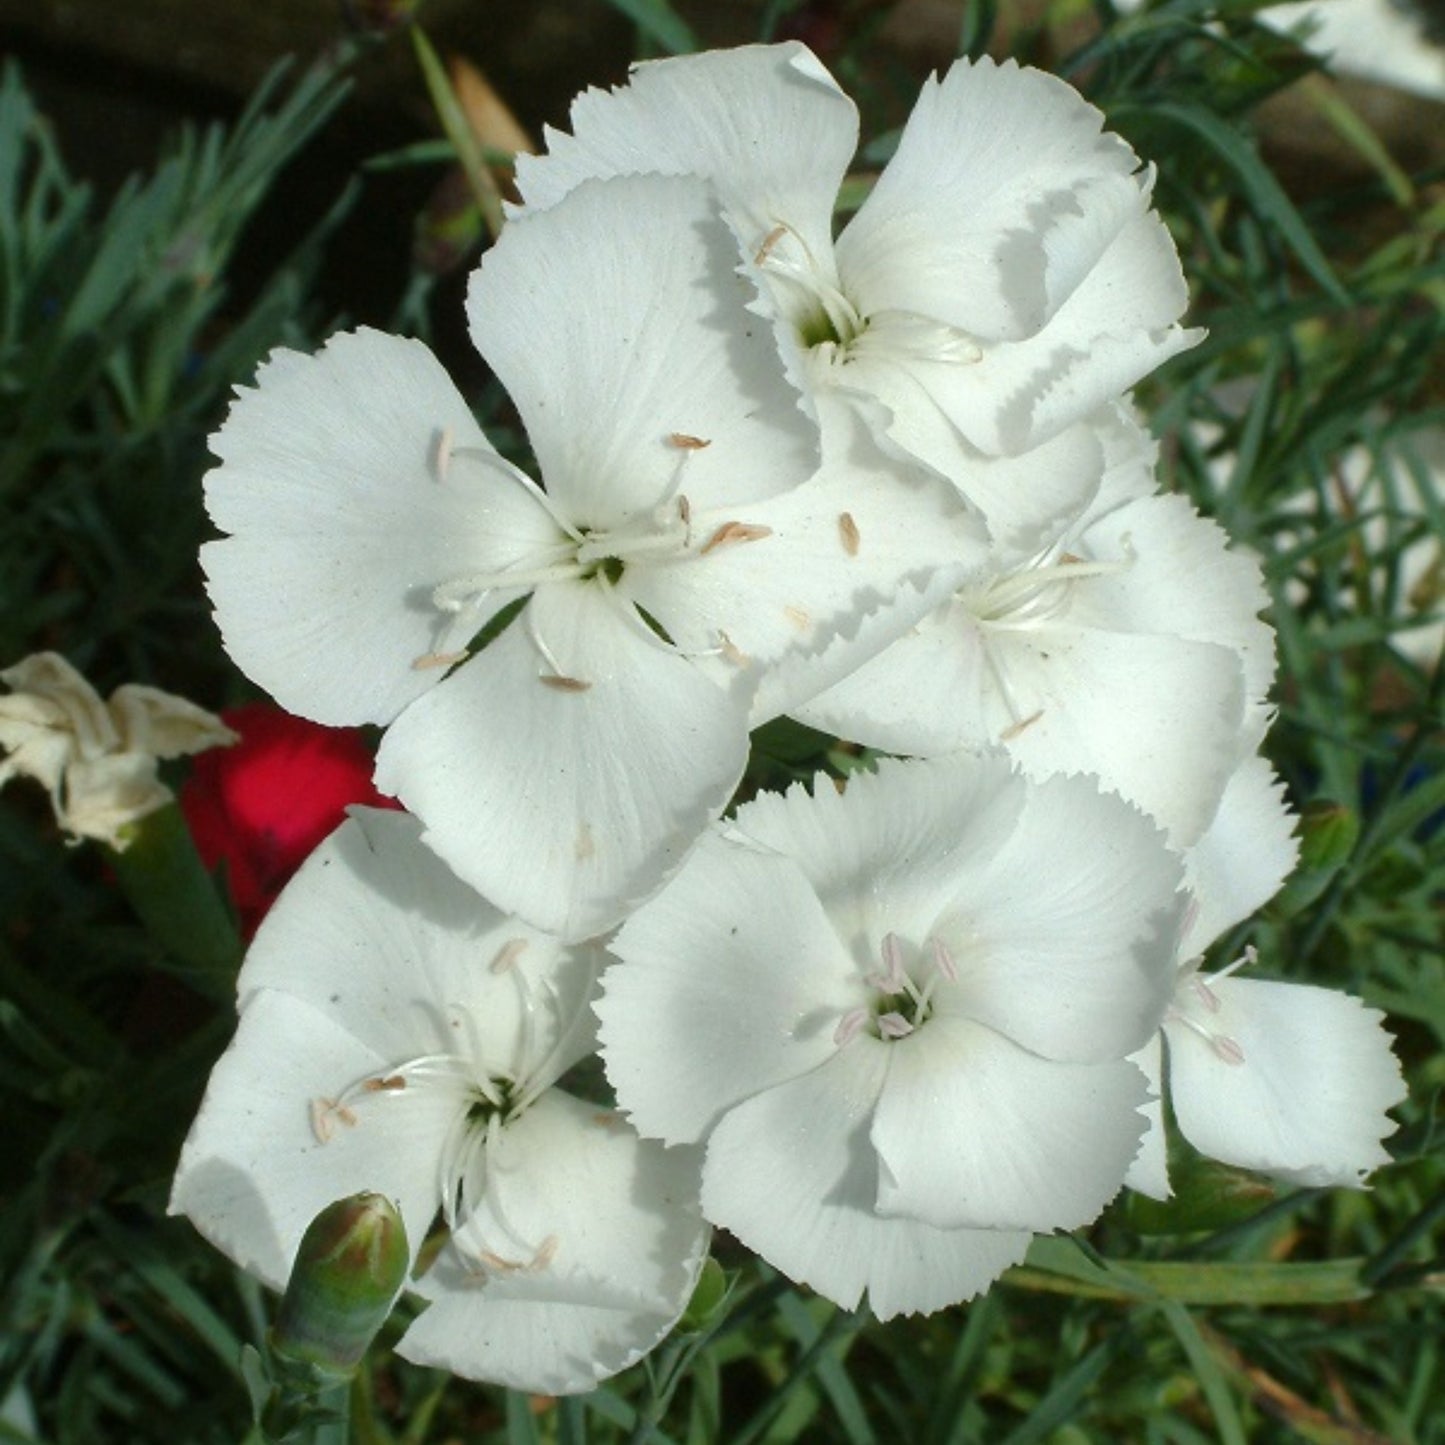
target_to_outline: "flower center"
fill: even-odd
[[[915,1032],[932,1015],[934,994],[940,982],[954,983],[958,978],[957,965],[946,945],[934,935],[926,939],[926,955],[911,971],[905,966],[903,942],[891,931],[884,936],[880,950],[880,968],[863,976],[873,996],[868,1003],[845,1012],[835,1029],[834,1042],[842,1047],[865,1031],[887,1042],[903,1038]]]
[[[982,624],[997,628],[1027,628],[1042,625],[1061,617],[1069,608],[1075,583],[1088,578],[1117,575],[1128,570],[1133,560],[1092,562],[1055,546],[1050,548],[1037,559],[1015,572],[1003,573],[956,594],[958,600]]]
[[[1007,743],[1043,715],[1039,709],[1028,710],[1011,682],[1007,648],[998,645],[1007,634],[1042,628],[1063,618],[1072,604],[1076,585],[1091,578],[1116,575],[1127,571],[1133,564],[1132,556],[1116,561],[1090,561],[1053,544],[1027,565],[1013,572],[1002,573],[955,593],[954,602],[968,614],[976,631],[987,673],[1010,719],[998,739]]]
[[[545,584],[569,581],[594,581],[613,588],[632,564],[676,558],[687,552],[692,535],[686,499],[671,495],[650,512],[630,519],[609,531],[572,523],[558,514],[543,491],[521,473],[511,474],[545,506],[564,535],[500,566],[468,573],[438,585],[431,594],[434,607],[445,613],[477,612],[479,621],[488,610],[487,603],[496,593],[525,593]]]
[[[627,596],[621,586],[629,569],[705,558],[718,549],[771,536],[771,529],[725,515],[697,519],[681,486],[690,456],[709,447],[710,440],[675,431],[662,439],[677,452],[676,467],[659,503],[606,529],[579,523],[563,515],[546,492],[525,474],[489,453],[478,451],[445,452],[448,467],[458,457],[521,488],[555,523],[554,538],[521,547],[500,565],[470,571],[441,583],[432,590],[431,605],[451,618],[446,631],[471,637],[475,646],[484,647],[522,612],[525,629],[543,664],[538,681],[563,692],[586,692],[593,681],[566,668],[538,631],[525,599],[537,588],[564,582],[594,584],[641,641],[678,652],[663,621],[653,618]],[[413,660],[413,669],[443,668],[466,660],[465,651],[431,651]],[[749,661],[719,628],[717,645],[684,655],[723,655],[740,667]]]
[[[579,1038],[590,1029],[591,974],[564,1002],[547,980],[534,986],[514,964],[527,942],[516,938],[501,948],[490,971],[511,976],[521,994],[520,1030],[516,1049],[517,1067],[499,1071],[487,1065],[476,1013],[456,1003],[433,1015],[433,1025],[464,1050],[422,1054],[354,1081],[334,1097],[314,1098],[309,1105],[312,1130],[319,1143],[328,1144],[339,1128],[362,1129],[375,1109],[415,1107],[423,1101],[446,1112],[447,1122],[437,1154],[436,1192],[441,1219],[467,1266],[483,1279],[491,1274],[546,1267],[558,1248],[555,1236],[533,1241],[509,1224],[497,1185],[506,1150],[504,1131],[553,1085],[578,1054]],[[543,1009],[550,1015],[550,1027],[539,1027]]]
[[[830,264],[822,265],[798,232],[786,223],[777,224],[764,238],[754,257],[754,263],[767,279],[779,308],[793,325],[804,349],[845,350],[865,330],[865,319],[843,291]]]
[[[917,361],[968,364],[981,360],[984,351],[972,337],[955,326],[930,317],[894,308],[865,313],[849,296],[834,267],[832,253],[820,261],[798,232],[785,222],[777,224],[763,239],[754,256],[754,264],[767,279],[779,310],[791,322],[798,340],[815,364],[815,382],[826,382],[828,370],[864,356],[899,365]]]
[[[1238,1042],[1217,1026],[1222,1004],[1210,985],[1257,961],[1257,950],[1249,945],[1241,955],[1217,973],[1205,976],[1200,972],[1201,958],[1194,958],[1182,967],[1172,1003],[1166,1012],[1165,1021],[1180,1023],[1202,1038],[1221,1061],[1234,1067],[1246,1063],[1244,1051]]]

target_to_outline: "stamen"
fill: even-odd
[[[354,1127],[357,1122],[356,1114],[338,1099],[319,1097],[310,1100],[309,1115],[312,1132],[317,1141],[322,1144],[327,1144],[334,1135],[333,1119],[348,1127]]]
[[[738,522],[727,522],[717,529],[699,551],[699,555],[705,555],[719,547],[735,543],[759,540],[772,535],[772,528]]]
[[[494,572],[470,574],[438,585],[432,591],[432,605],[440,611],[451,613],[462,612],[493,591],[502,590],[529,591],[548,583],[578,579],[584,575],[586,568],[573,556],[564,561],[514,570],[504,568]],[[567,544],[557,544],[570,550]]]
[[[834,1043],[841,1048],[857,1037],[869,1018],[869,1009],[861,1006],[850,1010],[841,1017],[833,1036]]]
[[[678,432],[669,433],[668,440],[673,446],[686,450],[697,450],[704,449],[711,445],[711,439],[704,439],[697,436]]]
[[[889,930],[882,939],[880,952],[884,966],[882,977],[882,986],[888,993],[897,993],[902,991],[908,978],[903,965],[902,944],[897,934]]]
[[[999,740],[1003,742],[1011,741],[1039,720],[1043,715],[1043,709],[1039,709],[1026,718],[1015,722],[1004,729],[999,735]]]
[[[425,653],[414,659],[411,664],[412,670],[421,671],[449,667],[467,659],[469,653],[464,649],[457,651],[443,653],[435,652]]]
[[[834,282],[826,276],[804,239],[794,228],[784,222],[777,225],[768,233],[754,255],[753,264],[773,278],[790,284],[802,293],[807,312],[795,319],[801,322],[802,340],[807,346],[847,346],[863,331],[865,323],[862,316]],[[806,314],[816,308],[821,308],[832,336],[821,338],[809,335],[816,329],[816,322]],[[777,249],[784,238],[792,238],[801,254],[802,261],[780,254]]]
[[[518,937],[508,941],[501,946],[491,961],[489,967],[490,972],[496,975],[500,975],[512,969],[522,954],[529,946],[529,939]]]
[[[905,1037],[913,1032],[915,1025],[893,1010],[878,1017],[877,1022],[880,1034],[884,1037],[890,1039],[897,1039]]]
[[[844,551],[850,558],[858,555],[860,548],[861,535],[856,522],[851,513],[845,511],[839,515],[838,522],[841,543]]]
[[[541,636],[530,613],[532,609],[527,609],[527,631],[533,643],[548,666],[552,669],[551,674],[540,674],[538,680],[547,686],[559,691],[578,692],[589,690],[593,686],[590,682],[575,678],[566,673]]]
[[[1230,976],[1242,967],[1254,965],[1258,959],[1258,952],[1254,945],[1247,945],[1240,956],[1225,967],[1211,976],[1211,981],[1216,981]]]
[[[543,509],[560,530],[574,541],[580,541],[582,535],[576,526],[559,511],[550,497],[530,476],[513,466],[495,452],[479,448],[462,448],[449,451],[449,462],[462,457],[478,464],[483,471],[500,474],[503,479],[520,488]]]
[[[931,937],[930,942],[934,966],[939,976],[951,983],[956,983],[960,977],[956,962],[945,944],[936,937]]]
[[[1117,575],[1130,570],[1131,561],[1084,562],[1065,553],[1066,560],[1023,568],[1017,572],[997,578],[980,589],[971,589],[960,598],[981,621],[997,627],[1027,626],[1055,616],[1068,599],[1067,584],[1092,577]]]
[[[454,436],[452,427],[444,427],[437,438],[434,462],[434,468],[439,481],[446,482],[451,461]]]
[[[751,661],[750,656],[737,647],[726,632],[719,628],[718,633],[720,641],[719,652],[726,660],[736,666],[747,666]]]
[[[983,350],[973,337],[956,326],[913,312],[896,309],[886,309],[869,315],[867,328],[857,336],[854,346],[860,351],[866,348],[870,354],[895,358],[905,361],[916,360],[971,365],[983,359]]]
[[[769,258],[773,249],[782,238],[790,232],[790,228],[785,224],[778,224],[767,234],[753,258],[753,264],[758,267],[762,267]]]
[[[1166,1014],[1166,1020],[1182,1024],[1201,1038],[1221,1061],[1231,1066],[1240,1066],[1246,1062],[1244,1051],[1237,1041],[1229,1036],[1216,1033],[1204,1024],[1175,1008],[1170,1008]]]
[[[1244,1052],[1240,1045],[1233,1038],[1222,1035],[1216,1035],[1211,1038],[1211,1047],[1214,1053],[1225,1063],[1231,1066],[1242,1066],[1246,1061]]]

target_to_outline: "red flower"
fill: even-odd
[[[308,854],[341,822],[348,805],[398,806],[372,785],[373,759],[358,730],[322,726],[289,714],[269,703],[255,703],[224,711],[221,718],[240,735],[239,743],[200,754],[180,792],[180,804],[204,863],[212,870],[224,863],[231,897],[247,938],[252,934],[278,893]]]

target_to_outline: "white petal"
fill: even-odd
[[[928,459],[943,456],[944,440],[920,390],[972,446],[994,455],[1023,453],[1117,396],[1172,354],[1199,339],[1174,325],[1188,300],[1177,256],[1167,233],[1149,207],[1149,177],[1132,174],[1137,159],[1118,137],[1100,134],[1101,114],[1050,75],[985,62],[957,62],[943,82],[926,85],[897,152],[868,201],[838,242],[838,265],[851,296],[876,327],[896,325],[894,318],[923,318],[955,329],[981,353],[976,360],[943,360],[927,346],[898,348],[891,376],[875,366],[871,386],[896,416],[891,435],[902,445],[930,436]]]
[[[884,761],[875,774],[856,773],[842,795],[820,780],[811,796],[797,785],[784,796],[763,795],[738,810],[733,826],[739,834],[796,860],[822,901],[837,934],[852,945],[862,972],[877,972],[884,935],[891,933],[920,947],[975,878],[987,872],[990,858],[1014,829],[1025,805],[1026,786],[1001,757],[960,757],[928,764]]]
[[[417,1287],[431,1302],[397,1347],[403,1358],[533,1393],[560,1394],[582,1391],[633,1363],[660,1341],[685,1308],[706,1252],[708,1232],[696,1205],[698,1159],[695,1154],[640,1141],[617,1115],[552,1091],[502,1131],[496,1152],[489,1156],[490,1189],[457,1238],[466,1253],[448,1250]]]
[[[908,615],[886,607],[901,591],[915,596],[941,567],[963,580],[979,567],[987,554],[982,529],[948,486],[918,469],[891,462],[860,432],[853,447],[837,455],[802,487],[737,510],[692,511],[692,528],[705,550],[657,566],[629,569],[619,588],[660,621],[675,642],[692,652],[716,651],[723,635],[730,647],[711,666],[722,681],[738,666],[737,653],[766,666],[797,652],[810,657],[829,652],[828,668],[849,668],[886,644],[888,634],[863,631],[862,619],[886,613],[899,630],[908,625]],[[754,725],[784,711],[803,683],[796,672],[787,681],[764,678],[753,716]],[[739,523],[766,533],[753,541],[728,543],[708,551],[709,541]]]
[[[701,1141],[725,1109],[761,1090],[808,1071],[835,1053],[834,1033],[843,1014],[867,1001],[858,961],[835,932],[806,879],[790,858],[744,846],[710,834],[670,885],[629,919],[610,946],[621,961],[607,971],[598,1012],[605,1063],[620,1104],[644,1133],[672,1143]]]
[[[1111,631],[1170,635],[1232,647],[1244,662],[1247,697],[1258,703],[1272,684],[1275,664],[1273,630],[1257,616],[1270,600],[1257,559],[1229,549],[1229,537],[1219,525],[1198,515],[1184,497],[1155,495],[1118,508],[1089,525],[1081,537],[1082,548],[1094,561],[1123,561],[1126,570],[1089,579],[1089,586],[1075,588],[1070,621]]]
[[[262,921],[237,983],[243,1004],[259,989],[277,990],[310,1004],[367,1046],[389,1068],[425,1055],[465,1052],[484,1061],[490,1073],[515,1077],[527,1073],[587,1003],[596,967],[592,949],[562,947],[555,940],[502,913],[462,882],[420,839],[420,824],[406,813],[358,808],[306,861]],[[583,1036],[572,1048],[585,1054],[591,1041]]]
[[[1379,1013],[1344,993],[1317,987],[1231,977],[1201,981],[1219,1006],[1211,1009],[1188,983],[1181,990],[1180,1004],[1216,1038],[1233,1042],[1220,1049],[1180,1021],[1166,1022],[1171,1100],[1181,1131],[1201,1153],[1221,1161],[1311,1185],[1361,1186],[1367,1174],[1391,1158],[1380,1142],[1398,1127],[1384,1112],[1403,1100],[1406,1090]]]
[[[575,527],[607,531],[681,493],[698,509],[753,501],[803,481],[817,466],[817,433],[801,412],[766,329],[746,307],[754,295],[737,274],[737,249],[701,180],[652,175],[585,183],[550,210],[511,223],[471,279],[466,306],[473,339],[520,411],[550,497]]]
[[[223,464],[205,477],[206,501],[212,520],[231,536],[201,549],[209,591],[227,650],[243,671],[291,710],[325,723],[386,722],[442,678],[444,668],[413,666],[420,659],[461,649],[485,616],[443,614],[431,605],[431,591],[438,583],[523,560],[561,535],[556,525],[493,451],[440,364],[422,344],[365,330],[336,336],[314,358],[279,350],[261,367],[255,389],[243,390],[210,445]]]
[[[874,1209],[879,1163],[868,1138],[870,1120],[887,1065],[889,1045],[862,1036],[823,1067],[747,1100],[724,1117],[709,1141],[703,1177],[703,1213],[795,1281],[806,1284],[844,1308],[855,1309],[866,1288],[872,1313],[885,1320],[901,1313],[931,1312],[976,1296],[1026,1253],[1030,1236],[1020,1231],[940,1230],[914,1220],[882,1217]]]
[[[989,639],[999,673],[1006,679],[1012,704],[999,735],[1010,755],[1033,777],[1088,770],[1104,785],[1145,810],[1169,832],[1172,846],[1186,846],[1197,838],[1212,817],[1237,761],[1237,742],[1243,711],[1243,678],[1237,654],[1221,645],[1162,637],[1106,633],[1057,624],[1028,631],[995,631]],[[995,695],[991,712],[997,718],[1003,698]]]
[[[979,631],[972,616],[953,600],[951,585],[944,600],[897,639],[826,689],[792,708],[792,715],[813,727],[862,745],[921,758],[988,745],[1011,721],[991,719],[986,703],[990,684]]]
[[[590,936],[615,924],[632,904],[654,891],[690,850],[707,822],[720,813],[746,765],[748,696],[741,686],[726,694],[635,619],[625,620],[598,583],[569,583],[544,586],[500,637],[389,728],[378,755],[377,786],[405,802],[425,823],[424,840],[461,876],[503,909],[569,941]],[[561,680],[539,648],[539,640],[562,672]]]
[[[955,62],[944,79],[926,81],[895,153],[869,199],[839,240],[839,264],[867,312],[894,309],[938,317],[982,339],[1018,338],[1036,333],[1072,288],[1052,273],[1070,265],[1085,272],[1120,228],[1119,203],[1107,189],[1110,181],[1128,196],[1137,195],[1136,158],[1118,137],[1101,133],[1103,116],[1067,84],[1043,72],[985,60]],[[1069,255],[1053,232],[1062,228],[1082,255]],[[1095,219],[1102,214],[1114,224],[1100,228]]]
[[[831,218],[837,191],[857,143],[857,110],[813,54],[797,42],[770,46],[745,46],[638,65],[626,86],[607,92],[591,89],[578,96],[571,110],[572,137],[548,129],[546,157],[518,157],[517,185],[529,209],[551,207],[586,178],[640,173],[695,174],[713,182],[747,255],[753,254],[778,222],[787,222],[816,256],[831,254]]]
[[[1084,320],[1074,325],[1067,305],[1038,336],[1016,343],[999,343],[974,362],[941,361],[923,356],[901,359],[898,370],[908,375],[908,384],[922,390],[969,443],[988,454],[1021,455],[1111,402],[1174,355],[1198,343],[1205,333],[1172,327],[1156,329],[1093,330]],[[902,414],[905,381],[875,388],[894,414]],[[890,432],[900,444],[906,444],[906,428],[896,424]]]
[[[1243,685],[1240,663],[1232,650],[1216,644],[1084,630],[1057,622],[1028,629],[982,623],[964,602],[948,602],[852,674],[794,710],[800,720],[867,746],[921,757],[997,744],[1034,778],[1086,771],[1157,819],[1180,848],[1195,840],[1213,815],[1238,761]]]
[[[1100,794],[1090,778],[1058,778],[1030,786],[1016,828],[999,835],[959,888],[951,911],[933,929],[952,952],[960,978],[937,992],[938,1010],[983,1023],[1045,1058],[1092,1063],[1116,1059],[1138,1048],[1156,1031],[1175,982],[1174,956],[1186,900],[1180,889],[1182,866],[1151,822],[1113,797]]]
[[[867,683],[874,662],[887,657],[889,668],[900,663],[898,649],[908,647],[911,639],[934,628],[933,619],[955,593],[960,577],[953,569],[940,569],[922,586],[907,581],[887,602],[864,614],[818,652],[790,652],[763,675],[754,703],[753,726],[783,713],[833,736],[857,742],[870,741],[865,733],[852,731],[855,694],[863,696],[862,716],[871,721],[875,712],[903,720],[899,735],[908,745],[871,742],[884,751],[920,755],[954,750],[955,744],[948,740],[935,747],[913,746],[941,714],[946,725],[945,738],[953,738],[955,693],[936,711],[925,700],[935,690],[945,692],[948,680],[939,673],[952,655],[941,652],[921,659],[920,666],[925,682],[915,711],[890,695],[879,708]]]
[[[1300,850],[1295,828],[1299,820],[1286,806],[1283,787],[1262,755],[1249,755],[1230,778],[1216,815],[1197,842],[1185,852],[1186,882],[1198,904],[1180,950],[1185,959],[1202,953],[1222,932],[1247,918],[1271,898],[1294,867]]]
[[[1163,1114],[1162,1098],[1164,1069],[1162,1033],[1156,1033],[1144,1047],[1130,1056],[1130,1060],[1144,1075],[1148,1083],[1149,1097],[1140,1110],[1145,1119],[1146,1129],[1140,1148],[1125,1177],[1127,1188],[1161,1201],[1171,1198],[1173,1193],[1168,1174],[1168,1144]]]
[[[1137,1111],[1147,1098],[1144,1078],[1130,1063],[1066,1064],[1041,1059],[990,1030],[962,1019],[934,1016],[908,1036],[889,1045],[889,1066],[869,1135],[880,1161],[877,1202],[880,1213],[923,1221],[939,1228],[1070,1229],[1092,1222],[1121,1187],[1127,1167],[1137,1151],[1145,1122]]]
[[[392,1198],[402,1215],[413,1255],[422,1242],[437,1210],[443,1144],[457,1105],[436,1091],[418,1090],[358,1104],[348,1117],[325,1107],[349,1086],[395,1062],[362,1045],[325,1012],[267,988],[249,996],[235,1038],[214,1069],[200,1111],[183,1149],[169,1204],[170,1213],[184,1213],[223,1253],[274,1288],[284,1286],[299,1240],[314,1216],[331,1202],[365,1189]],[[314,1123],[313,1108],[319,1111],[320,1135]]]

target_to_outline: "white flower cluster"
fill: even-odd
[[[1033,1234],[1088,1225],[1125,1183],[1167,1193],[1157,1091],[1166,1055],[1174,1111],[1186,1135],[1215,1157],[1304,1180],[1355,1184],[1380,1162],[1401,1080],[1377,1014],[1334,992],[1199,973],[1199,955],[1275,891],[1296,856],[1281,789],[1260,757],[1274,664],[1258,569],[1154,477],[1154,448],[1125,403],[1126,389],[1198,336],[1179,327],[1186,287],[1138,158],[1066,84],[1016,65],[963,61],[925,86],[891,163],[835,240],[834,201],[857,142],[856,108],[809,50],[790,43],[641,65],[625,88],[584,94],[545,157],[519,161],[520,205],[471,282],[472,338],[521,415],[540,475],[502,458],[425,347],[367,330],[336,337],[315,357],[276,353],[216,436],[206,504],[225,536],[202,555],[229,653],[285,706],[321,722],[384,724],[376,778],[413,816],[358,813],[311,859],[261,928],[240,980],[241,1022],[183,1154],[172,1203],[240,1263],[279,1285],[308,1219],[330,1199],[364,1188],[396,1198],[417,1252],[438,1218],[447,1241],[413,1286],[430,1303],[400,1345],[407,1357],[537,1391],[582,1390],[651,1349],[682,1313],[714,1223],[828,1298],[887,1317],[971,1298],[1023,1255]],[[752,728],[785,713],[857,743],[908,756],[848,782],[753,799],[721,821],[743,777]],[[562,1088],[599,1044],[621,1114]]]

